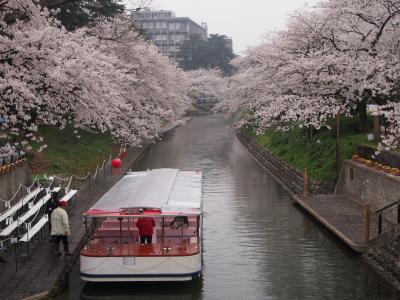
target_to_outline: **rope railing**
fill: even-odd
[[[70,189],[71,186],[73,182],[74,176],[72,175],[69,179],[69,181],[67,185],[64,189],[66,192],[67,193]]]
[[[106,159],[105,161],[104,159],[102,165],[99,170],[103,170],[103,169],[105,166]]]
[[[21,196],[20,200],[23,196],[21,194],[21,189],[24,188],[27,194],[31,193],[32,189],[32,187],[38,184],[39,183],[35,180],[30,186],[26,186],[22,184],[20,184],[17,190],[12,197],[8,200],[0,199],[0,202],[3,202],[5,206],[5,208],[10,209],[11,207],[11,203],[17,196],[19,193]]]
[[[74,178],[78,180],[84,180],[88,178],[91,174],[91,172],[89,172],[86,176],[82,177],[79,177],[75,175],[73,175]]]
[[[53,177],[50,182],[50,183],[46,189],[49,194],[51,188],[53,185],[54,182],[55,184],[55,178]]]
[[[30,193],[32,189],[32,187],[33,187],[39,182],[35,179],[31,185],[30,186],[20,185],[25,188],[28,193]]]
[[[39,208],[38,210],[31,220],[30,222],[22,222],[19,224],[17,225],[25,225],[25,227],[29,230],[31,226],[31,225],[36,219],[39,214],[40,210],[41,211]],[[43,216],[43,215],[44,214],[40,215]],[[19,220],[19,219],[20,218],[16,219]]]
[[[95,172],[93,176],[93,179],[95,179],[98,174],[98,173],[99,168],[97,164]]]
[[[72,176],[70,177],[65,178],[56,176],[57,175],[53,175],[52,177],[60,181],[69,181]]]
[[[15,197],[19,194],[22,187],[22,185],[20,184],[17,190],[12,197],[8,200],[0,199],[0,203],[1,202],[5,203],[5,207],[9,209],[11,208],[11,201],[14,200]]]
[[[51,188],[57,181],[61,183],[59,186],[64,189],[67,194],[71,187],[73,188],[74,180],[85,180],[89,179],[89,197],[90,199],[91,185],[91,180],[96,179],[98,185],[98,178],[101,170],[104,172],[104,179],[106,176],[106,167],[111,163],[113,156],[111,153],[108,158],[109,159],[104,159],[100,168],[99,163],[96,167],[94,173],[88,172],[86,176],[80,177],[76,175],[72,175],[69,177],[61,177],[54,175],[49,177],[47,181],[49,182],[46,188],[42,185],[42,181],[36,178],[30,186],[27,186],[20,184],[17,190],[11,198],[7,200],[0,199],[0,202],[3,202],[7,208],[11,208],[11,202],[16,198],[23,188],[28,194],[32,192],[32,188],[36,186],[37,187],[44,188],[47,194],[51,193]],[[20,222],[17,227],[20,228],[21,227],[28,230],[38,217],[42,211],[41,218],[43,215],[43,210],[39,209],[32,218],[28,218],[32,221],[28,222],[22,222],[19,217],[13,222]],[[5,249],[4,245],[12,239],[15,238],[19,239],[24,235],[16,236],[14,235],[0,241],[0,250]],[[14,218],[17,211],[16,211],[9,217]],[[38,194],[32,199],[35,199],[40,195]]]
[[[95,179],[99,176],[99,171],[104,171],[104,178],[105,176],[105,169],[107,164],[111,162],[113,156],[111,153],[107,159],[103,160],[101,167],[97,164],[93,177],[90,171],[85,177],[80,177],[75,175],[65,178],[54,175],[50,177],[51,181],[47,189],[51,187],[55,180],[68,182],[66,186],[62,188],[67,192],[68,192],[73,184],[74,179],[79,180],[85,180],[89,178]],[[20,184],[17,190],[11,198],[7,200],[3,199],[0,199],[0,203],[4,203],[6,209],[11,209],[11,202],[19,195],[21,195],[21,189],[24,188],[27,194],[31,193],[34,186],[40,185],[40,180],[36,178],[30,186],[27,186]],[[122,151],[121,147],[120,152]]]

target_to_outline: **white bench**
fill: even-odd
[[[37,212],[38,212],[40,208],[46,204],[51,198],[51,193],[48,193],[42,198],[31,208],[23,215],[3,229],[0,233],[0,237],[6,237],[10,235],[15,229],[23,223],[25,222]],[[61,187],[55,187],[57,188],[53,188],[52,192],[56,192],[60,191]]]
[[[67,191],[69,192],[61,198],[60,201],[66,201],[67,203],[76,195],[77,191],[78,190],[69,190],[71,191]]]
[[[45,226],[48,221],[48,216],[46,213],[34,226],[30,228],[28,226],[28,230],[19,240],[19,242],[29,242],[33,236],[35,236],[40,230],[44,226]]]
[[[36,197],[42,190],[42,188],[37,188],[34,190],[16,203],[16,204],[2,214],[0,216],[0,222],[5,220],[9,217],[11,216],[26,204]]]

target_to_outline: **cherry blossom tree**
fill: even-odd
[[[388,146],[395,146],[397,121],[397,101],[399,93],[399,41],[399,1],[384,0],[380,1],[358,0],[329,0],[320,3],[315,9],[298,12],[290,18],[287,29],[269,35],[265,43],[250,50],[247,56],[234,62],[239,71],[237,75],[232,78],[230,91],[221,107],[227,110],[248,110],[246,122],[250,122],[261,130],[272,127],[285,129],[291,126],[311,126],[317,128],[325,126],[328,119],[338,114],[359,115],[362,121],[366,121],[366,104],[373,102],[383,106],[376,111],[386,116],[391,125],[388,136],[384,137],[383,143]]]
[[[219,70],[211,69],[212,70],[201,69],[190,71],[185,72],[188,78],[189,88],[188,86],[189,94],[193,99],[205,97],[206,98],[211,98],[215,99],[219,101],[226,95],[228,86],[227,85],[227,78],[223,76]]]
[[[116,141],[138,146],[144,139],[155,137],[162,123],[174,120],[184,113],[187,105],[185,75],[159,54],[154,46],[145,41],[133,31],[127,18],[122,16],[115,19],[104,19],[89,28],[84,27],[68,33],[50,11],[29,0],[6,0],[0,3],[0,57],[2,68],[0,75],[0,90],[1,94],[0,109],[0,128],[3,138],[14,142],[18,141],[25,145],[30,140],[36,141],[41,139],[36,133],[39,125],[50,125],[62,128],[69,122],[78,128],[110,132]]]

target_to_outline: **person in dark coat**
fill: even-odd
[[[51,215],[54,210],[59,206],[58,193],[59,192],[51,192],[51,198],[47,203],[46,212],[48,216],[49,224],[49,232],[51,232],[51,224],[50,219],[51,221]],[[52,242],[53,241],[53,237],[49,240]]]

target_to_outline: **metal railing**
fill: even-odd
[[[390,208],[395,207],[393,206],[397,205],[397,224],[400,224],[400,199],[395,202],[384,207],[374,212],[378,215],[378,234],[379,236],[382,232],[383,218],[383,212]]]

